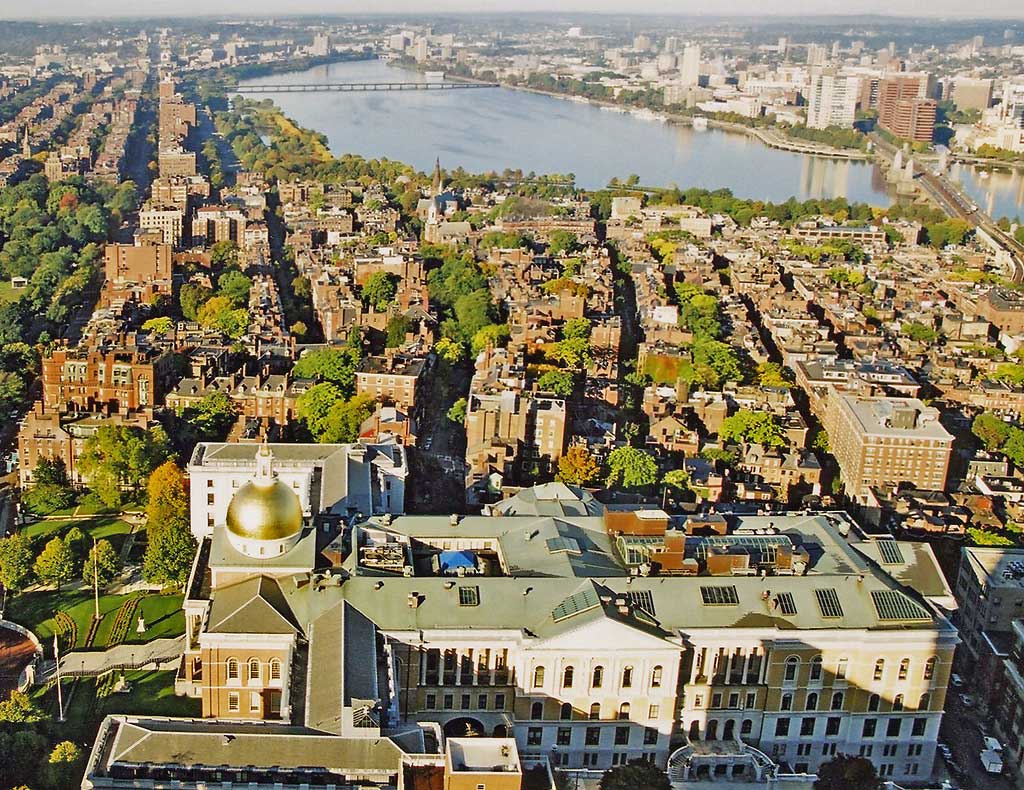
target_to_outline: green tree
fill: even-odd
[[[463,344],[450,338],[442,337],[435,344],[433,349],[437,356],[447,363],[453,365],[457,364],[465,357],[465,348]]]
[[[364,283],[361,290],[363,301],[378,312],[383,312],[394,300],[397,294],[397,287],[398,279],[395,275],[385,272],[375,272]]]
[[[1009,547],[1015,545],[1015,541],[1009,537],[998,532],[976,527],[971,527],[967,529],[967,535],[972,544],[981,546],[1002,547]]]
[[[355,370],[362,358],[361,345],[355,332],[352,339],[342,348],[325,348],[305,352],[294,365],[292,373],[295,378],[308,379],[331,383],[337,386],[344,397],[348,397],[354,392],[355,382]]]
[[[819,767],[816,780],[813,786],[814,790],[880,790],[883,786],[871,761],[864,757],[840,754],[834,757]]]
[[[684,469],[675,469],[667,472],[662,479],[662,484],[667,488],[675,492],[677,495],[686,491],[690,490],[690,474]]]
[[[1019,468],[1024,468],[1024,430],[1014,426],[1010,426],[1006,439],[1001,448],[1002,452]]]
[[[742,367],[736,351],[729,344],[708,338],[699,338],[689,347],[692,361],[682,367],[681,377],[689,382],[714,389],[720,387],[724,381],[742,381],[743,377]]]
[[[6,701],[0,701],[0,723],[29,724],[42,721],[45,716],[27,694],[17,691],[12,691]]]
[[[90,548],[82,569],[82,578],[85,583],[91,586],[96,578],[101,589],[105,588],[120,574],[122,566],[120,555],[108,540],[102,539],[96,543],[95,547]],[[96,572],[94,578],[94,566]]]
[[[559,363],[569,368],[580,369],[589,366],[592,359],[591,354],[591,345],[589,339],[580,337],[569,337],[552,344],[545,349],[545,354],[548,360],[554,363]]]
[[[574,377],[569,371],[555,369],[547,371],[540,376],[537,381],[537,386],[540,391],[552,393],[563,398],[567,398],[572,395],[574,388]]]
[[[819,428],[815,433],[811,443],[812,449],[818,450],[827,453],[831,453],[829,436],[824,428]]]
[[[1006,441],[1011,431],[1011,426],[992,412],[985,412],[976,416],[972,422],[971,431],[982,443],[985,448],[990,451],[998,451]]]
[[[653,763],[640,759],[630,761],[624,765],[614,767],[603,774],[599,784],[600,790],[670,790],[671,784],[666,773]]]
[[[33,474],[33,486],[24,491],[21,498],[22,506],[28,511],[38,515],[48,515],[71,506],[75,500],[75,493],[70,484],[63,459],[52,459],[43,457],[39,459]]]
[[[452,405],[447,412],[447,419],[455,424],[462,425],[465,421],[468,403],[466,398],[458,398]]]
[[[328,432],[328,416],[335,403],[346,400],[340,387],[329,381],[324,381],[311,387],[299,396],[296,402],[296,412],[300,420],[304,422],[311,435],[318,440]]]
[[[757,365],[756,371],[757,381],[760,386],[768,388],[782,388],[789,389],[792,385],[792,376],[789,369],[780,364],[772,362],[764,362]]]
[[[143,576],[146,581],[154,584],[171,585],[180,588],[187,582],[197,545],[187,518],[173,518],[163,523],[147,522],[148,541],[143,560]]]
[[[226,267],[237,266],[239,262],[239,249],[236,242],[229,240],[226,240],[214,243],[210,249],[210,255],[211,265],[215,268],[222,268]]]
[[[237,410],[233,401],[225,392],[218,390],[207,393],[195,405],[184,410],[182,416],[185,421],[194,428],[200,440],[219,440],[224,438],[237,416]]]
[[[588,486],[596,483],[600,474],[600,465],[585,446],[573,445],[557,460],[558,470],[556,479],[567,484],[581,486]]]
[[[348,443],[357,441],[362,423],[372,416],[374,409],[374,400],[366,395],[356,395],[346,400],[340,399],[333,404],[327,414],[324,425],[324,432],[318,437],[318,441],[325,443]]]
[[[32,542],[26,535],[18,533],[5,538],[0,538],[0,583],[8,590],[16,593],[22,591],[32,577],[33,562]]]
[[[473,335],[471,343],[471,350],[474,355],[478,354],[489,345],[498,348],[505,347],[510,337],[510,329],[508,324],[490,324],[481,328]]]
[[[90,487],[109,508],[121,507],[123,490],[139,489],[145,482],[151,472],[170,456],[170,446],[166,435],[160,426],[145,430],[135,426],[117,425],[104,425],[85,440],[79,462],[79,467]]]
[[[555,230],[549,235],[548,252],[551,256],[557,256],[566,253],[570,253],[576,250],[579,246],[576,234],[568,231],[560,230]]]
[[[35,561],[33,568],[35,575],[42,583],[54,585],[59,592],[62,585],[74,576],[74,556],[64,540],[59,537],[54,537],[46,545]]]
[[[773,414],[766,412],[755,412],[745,409],[740,409],[737,413],[724,420],[719,431],[719,439],[724,442],[740,442],[744,441],[763,445],[769,447],[783,447],[786,443],[783,428]]]
[[[191,321],[199,321],[199,309],[213,297],[213,290],[198,284],[186,283],[179,289],[179,303],[183,317]]]
[[[405,342],[407,334],[410,328],[410,321],[403,315],[397,314],[388,319],[385,332],[386,336],[385,344],[387,348],[396,348],[402,346]]]
[[[218,295],[228,299],[232,307],[236,309],[248,306],[250,293],[252,285],[252,280],[237,269],[229,269],[220,276],[217,287]]]
[[[624,446],[612,450],[608,457],[607,464],[608,469],[607,482],[608,487],[618,486],[628,489],[634,489],[652,486],[658,481],[658,468],[654,457],[645,451],[629,446]]]

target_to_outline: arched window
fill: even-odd
[[[884,667],[885,663],[884,659],[878,659],[875,664],[873,678],[877,681],[882,679],[884,672]]]
[[[933,656],[926,661],[924,666],[923,679],[926,680],[933,680],[935,668],[937,660],[937,657]]]
[[[601,709],[600,704],[595,702],[591,704],[589,715],[590,720],[596,720],[600,719]]]
[[[813,692],[807,695],[805,708],[809,711],[817,710],[818,704],[818,694]]]
[[[706,730],[706,740],[710,741],[717,740],[717,730],[718,722],[715,720],[711,720],[707,723]]]
[[[822,676],[822,658],[820,655],[814,657],[811,662],[810,669],[810,680],[815,681],[821,680]]]
[[[261,672],[260,661],[256,658],[250,658],[248,661],[248,676],[250,681],[256,680],[260,679]]]
[[[592,678],[592,688],[600,688],[603,683],[603,666],[597,666],[593,669]]]
[[[238,658],[227,658],[226,664],[227,680],[239,680],[239,665]]]
[[[563,688],[570,688],[573,686],[574,674],[574,668],[571,666],[567,666],[563,672],[563,680],[562,684]]]
[[[904,710],[904,696],[901,694],[897,694],[893,700],[892,709],[895,713]]]
[[[795,681],[797,676],[800,662],[799,658],[795,656],[790,656],[785,660],[784,681]]]
[[[539,666],[534,669],[533,684],[533,688],[540,688],[544,686],[545,670],[543,666]]]
[[[532,702],[531,711],[531,719],[538,720],[543,718],[543,703],[539,701]]]
[[[621,721],[629,718],[630,710],[630,703],[624,702],[619,706],[618,717]]]
[[[621,684],[623,688],[629,688],[632,686],[633,672],[633,666],[627,666],[623,668],[622,677],[622,684]]]
[[[918,707],[918,710],[928,710],[930,706],[930,693],[925,693],[921,696]]]
[[[740,735],[750,735],[752,731],[752,720],[744,720],[741,724]]]
[[[831,710],[835,711],[842,710],[844,701],[844,696],[842,692],[837,692],[832,695]]]
[[[836,674],[836,679],[846,679],[848,668],[848,658],[844,657],[838,660]]]
[[[281,680],[281,661],[277,658],[272,658],[269,663],[269,676],[270,680],[277,681]]]
[[[903,658],[899,664],[898,677],[899,680],[906,680],[908,676],[910,663],[910,658]]]
[[[879,711],[880,698],[878,694],[873,694],[869,697],[868,706],[868,711]]]
[[[787,693],[782,695],[780,705],[780,709],[784,711],[792,710],[792,700],[793,694]]]
[[[571,720],[572,716],[572,707],[571,703],[562,703],[560,710],[560,719],[565,720]]]
[[[657,665],[652,669],[651,680],[651,688],[661,688],[663,669],[661,665]]]
[[[691,742],[695,742],[700,740],[699,720],[695,720],[691,721],[688,737]]]

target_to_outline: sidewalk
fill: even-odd
[[[62,674],[71,675],[98,675],[111,670],[123,668],[140,668],[147,665],[157,663],[177,662],[184,650],[184,636],[173,638],[159,639],[143,644],[122,644],[104,651],[73,651],[61,657],[60,666]]]

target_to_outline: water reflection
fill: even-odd
[[[644,185],[717,188],[727,187],[739,196],[781,201],[793,196],[803,199],[845,196],[850,200],[888,206],[891,200],[875,166],[858,162],[833,161],[772,149],[747,136],[711,129],[702,131],[552,97],[504,89],[437,92],[269,94],[292,118],[327,135],[332,151],[403,160],[428,170],[439,155],[445,167],[461,166],[473,172],[514,168],[541,173],[574,173],[580,186],[600,189],[612,178],[637,174]],[[423,76],[376,61],[331,64],[301,72],[247,81],[251,85],[288,82],[409,81]]]
[[[1024,218],[1024,170],[991,170],[984,175],[985,169],[963,164],[954,164],[950,169],[950,177],[959,183],[978,205],[983,210],[990,216],[996,219],[1006,216],[1011,219]]]

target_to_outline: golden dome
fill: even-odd
[[[299,498],[291,488],[279,480],[271,478],[253,480],[242,485],[230,500],[226,516],[226,525],[229,531],[240,538],[251,540],[278,540],[295,535],[302,530],[302,510]]]

